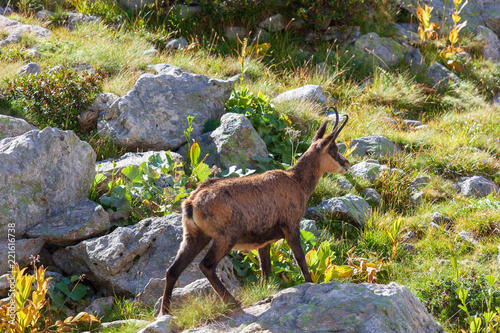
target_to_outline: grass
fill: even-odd
[[[367,187],[375,188],[382,196],[384,203],[373,213],[364,230],[353,230],[336,221],[329,221],[326,226],[331,233],[330,241],[336,255],[336,265],[346,264],[348,250],[355,246],[357,255],[373,258],[391,258],[392,244],[385,230],[401,217],[402,223],[399,239],[411,231],[417,238],[408,242],[416,249],[410,252],[400,243],[394,260],[387,259],[387,270],[378,282],[395,281],[406,286],[426,304],[434,302],[444,308],[448,305],[432,295],[440,290],[431,283],[452,278],[454,273],[449,261],[452,255],[460,256],[461,276],[468,276],[471,266],[480,274],[500,274],[495,258],[500,237],[500,197],[493,196],[483,199],[461,197],[453,187],[458,177],[483,175],[500,184],[500,108],[489,102],[499,93],[500,65],[480,58],[478,54],[480,48],[470,35],[462,34],[460,45],[472,52],[464,73],[458,73],[461,82],[436,91],[431,89],[426,75],[413,73],[405,64],[390,70],[376,69],[350,47],[342,47],[317,40],[306,43],[303,38],[307,30],[270,34],[270,49],[265,57],[252,56],[244,58],[245,76],[242,84],[254,93],[261,91],[272,98],[282,92],[309,84],[320,85],[329,100],[328,105],[296,101],[276,103],[275,108],[289,117],[296,129],[300,130],[303,146],[310,142],[315,131],[324,118],[327,106],[335,104],[340,113],[349,114],[349,123],[340,136],[339,141],[372,135],[383,135],[400,146],[400,152],[389,158],[379,159],[381,163],[404,170],[405,175],[389,174],[371,183],[345,175],[355,187],[348,191],[339,187],[338,176],[326,176],[321,179],[307,206],[314,206],[323,200],[350,192],[359,195]],[[32,15],[14,14],[11,18],[30,24],[42,24],[51,28],[54,34],[42,41],[37,41],[31,36],[23,36],[21,42],[0,49],[0,77],[12,79],[24,64],[34,59],[44,71],[56,65],[72,67],[84,64],[102,68],[107,75],[103,83],[103,91],[123,96],[131,89],[140,75],[153,72],[148,64],[167,63],[207,76],[226,79],[242,72],[237,52],[241,52],[242,42],[225,40],[220,19],[208,19],[198,25],[174,20],[167,22],[147,8],[137,15],[114,6],[112,1],[97,1],[93,8],[85,7],[89,2],[81,0],[71,3],[60,0],[62,11],[77,7],[103,17],[103,24],[83,25],[73,30],[38,20]],[[174,304],[178,324],[184,329],[215,320],[233,311],[214,296],[195,296]],[[388,1],[375,15],[375,21],[362,24],[362,32],[375,31],[382,36],[393,36],[390,23],[397,15]],[[150,310],[138,308],[127,301],[119,301],[107,314],[103,321],[134,318],[153,319]],[[106,138],[92,133],[80,136],[92,145],[100,160],[121,155],[123,151]],[[248,285],[235,294],[246,306],[277,291],[276,284],[264,288]],[[411,202],[410,182],[419,174],[431,176],[431,182],[421,189],[424,193],[422,204]],[[441,39],[420,49],[428,64],[441,60],[440,51],[447,41]],[[449,230],[428,228],[434,211],[453,218],[453,227]],[[170,37],[185,37],[193,48],[183,51],[170,51],[162,49]],[[23,112],[1,93],[0,113],[21,117]],[[225,17],[226,22],[251,26],[258,20],[249,14],[251,10],[246,15]],[[404,119],[417,119],[426,124],[426,129],[414,130],[401,125]],[[473,232],[481,247],[464,241],[457,235],[463,230]],[[437,315],[449,332],[459,332],[452,319]],[[31,59],[26,49],[37,44],[41,57]],[[143,52],[154,46],[159,47],[159,55],[146,57]],[[351,165],[367,159],[350,155]],[[326,72],[316,72],[317,64],[326,63]],[[120,332],[132,332],[135,328],[121,328]],[[394,118],[399,124],[393,125],[386,117]],[[119,26],[108,26],[113,22],[124,22]],[[0,90],[7,86],[2,81]]]

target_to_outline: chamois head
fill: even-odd
[[[324,137],[328,121],[325,121],[318,130],[313,140],[313,145],[319,150],[321,155],[320,160],[320,167],[321,171],[331,173],[345,173],[349,167],[349,163],[347,159],[339,153],[335,140],[340,132],[346,124],[348,120],[348,115],[345,116],[345,120],[340,127],[338,127],[339,121],[339,114],[335,108],[331,107],[335,111],[336,117],[336,123],[331,133]]]

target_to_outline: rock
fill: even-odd
[[[176,67],[164,64],[154,65],[155,70],[163,74],[158,75],[146,74],[141,75],[132,90],[112,104],[110,108],[101,114],[98,124],[98,132],[104,135],[108,134],[118,144],[133,152],[138,149],[155,150],[177,150],[186,140],[184,132],[188,126],[187,115],[194,116],[192,136],[195,137],[201,134],[204,123],[209,119],[219,119],[225,113],[224,106],[230,95],[237,78],[229,80],[212,79],[205,76],[194,74]]]
[[[419,72],[423,72],[427,66],[426,63],[425,59],[418,48],[414,48],[412,47],[410,51],[409,51],[404,55],[404,59],[406,63],[410,65],[413,69],[414,71]]]
[[[276,103],[293,100],[318,102],[321,103],[325,103],[327,99],[323,92],[323,90],[319,85],[306,85],[302,87],[291,90],[285,92],[280,94],[271,101]]]
[[[405,47],[394,40],[390,38],[381,37],[374,32],[372,32],[360,37],[354,44],[356,49],[368,55],[370,63],[373,61],[374,66],[389,67],[398,65],[407,51]]]
[[[273,32],[282,31],[285,27],[284,23],[284,19],[281,14],[276,14],[276,15],[269,17],[263,21],[259,23],[259,27],[264,29],[269,32]]]
[[[89,106],[87,110],[83,111],[77,117],[79,124],[81,132],[89,132],[97,127],[97,122],[101,112],[105,111],[120,97],[112,93],[99,93],[93,103]]]
[[[434,222],[430,222],[428,226],[430,230],[431,229],[440,229],[440,226]]]
[[[95,16],[90,15],[86,15],[79,13],[68,13],[67,20],[67,25],[70,30],[74,30],[79,24],[92,24],[100,22],[100,18]]]
[[[224,34],[225,38],[229,39],[230,40],[239,40],[237,39],[243,40],[244,37],[245,39],[246,34],[246,30],[244,27],[228,26],[229,27],[225,27]]]
[[[366,221],[371,213],[371,209],[367,202],[361,197],[352,194],[348,194],[342,197],[337,197],[322,201],[318,206],[307,210],[307,215],[311,215],[317,217],[332,217],[349,223],[358,228],[363,228]]]
[[[403,236],[402,236],[401,240],[403,243],[414,242],[418,240],[418,236],[416,232],[410,230]]]
[[[453,220],[450,218],[438,212],[434,212],[432,217],[430,221],[439,225],[444,225],[453,224]]]
[[[476,29],[476,35],[473,39],[479,41],[483,44],[483,48],[481,49],[481,53],[484,59],[487,60],[500,61],[500,41],[498,36],[490,29],[486,27],[482,26],[478,26]]]
[[[4,275],[0,276],[0,298],[2,298],[2,299],[8,296],[10,292],[11,288],[10,287],[10,281],[8,277],[9,274],[10,277],[11,273],[9,270],[8,274],[2,274]]]
[[[14,237],[15,241],[15,248],[13,252],[11,248],[11,244],[8,239],[12,240],[10,236],[8,237],[3,237],[0,241],[0,274],[9,273],[11,272],[11,269],[9,260],[13,259],[9,254],[15,254],[15,262],[17,262],[21,268],[26,267],[31,261],[30,256],[37,256],[40,251],[46,242],[42,238],[30,239],[20,239]]]
[[[416,248],[415,245],[414,245],[410,243],[403,243],[402,245],[404,249],[408,252],[416,252]]]
[[[420,121],[416,120],[403,120],[403,123],[408,127],[415,128],[422,125],[422,123]]]
[[[442,328],[428,312],[423,304],[405,287],[392,282],[387,285],[371,284],[365,283],[359,284],[334,282],[323,284],[317,284],[307,283],[283,290],[274,296],[271,302],[257,304],[237,312],[220,322],[213,323],[191,330],[192,333],[199,332],[209,333],[216,332],[350,332],[362,333],[385,332],[415,332],[424,333],[445,332]]]
[[[360,157],[364,157],[368,156],[377,158],[378,157],[385,157],[397,153],[399,150],[397,146],[392,142],[386,138],[382,136],[367,136],[369,137],[364,137],[353,139],[350,146],[355,148],[352,153]],[[338,145],[339,151],[343,153],[346,149],[345,144],[340,143],[336,145]]]
[[[422,130],[428,127],[428,126],[427,124],[423,124],[423,125],[418,126],[413,129],[417,130]]]
[[[37,225],[27,230],[26,235],[31,238],[43,238],[47,243],[62,246],[73,245],[83,240],[98,236],[111,228],[109,216],[102,206],[86,198],[83,198],[78,201],[68,206],[67,210],[61,212],[55,215],[45,218]]]
[[[436,62],[428,68],[427,76],[431,79],[433,83],[433,87],[438,87],[442,85],[445,85],[451,82],[459,82],[460,80],[455,74],[439,63]]]
[[[120,328],[124,327],[125,326],[130,327],[128,326],[133,326],[137,329],[139,329],[151,323],[149,321],[134,319],[127,319],[125,320],[119,320],[111,322],[102,323],[101,325],[102,327],[107,329],[111,329],[116,332],[119,332]]]
[[[19,73],[19,75],[36,74],[40,73],[41,72],[40,68],[37,63],[33,62],[31,62],[22,67]]]
[[[316,238],[319,238],[321,236],[322,232],[318,230],[316,223],[316,221],[308,219],[302,219],[300,223],[300,230],[304,230],[309,232],[313,234]]]
[[[343,178],[337,178],[336,181],[340,188],[345,191],[350,191],[354,189],[354,186],[347,180]]]
[[[10,19],[4,16],[0,15],[0,31],[10,35],[6,40],[0,42],[0,47],[13,42],[17,42],[21,36],[25,33],[30,33],[34,34],[37,38],[45,38],[51,35],[52,32],[50,30],[34,25],[27,25]]]
[[[476,240],[474,235],[472,232],[462,231],[458,233],[458,236],[462,238],[464,240],[473,244],[477,246],[481,246],[479,242]]]
[[[103,297],[95,299],[90,303],[90,305],[85,308],[84,311],[90,314],[92,314],[98,317],[103,317],[112,307],[115,302],[115,298],[114,296],[110,296],[108,297]]]
[[[105,185],[106,184],[111,181],[112,177],[113,169],[115,174],[116,175],[121,175],[121,171],[125,168],[132,165],[139,167],[143,162],[148,162],[151,157],[155,155],[159,154],[161,159],[164,160],[166,159],[166,151],[148,151],[141,153],[134,153],[130,152],[123,155],[119,158],[112,158],[101,161],[96,163],[96,172],[103,174],[106,178],[101,184]],[[178,161],[182,161],[182,156],[174,152],[170,152],[173,159]],[[116,164],[113,167],[113,161]]]
[[[8,16],[9,15],[13,14],[14,12],[11,7],[5,6],[6,7],[2,7],[4,6],[0,7],[0,15]]]
[[[348,45],[354,43],[361,35],[359,26],[340,27],[334,26],[329,26],[324,33],[320,35],[320,39],[324,41],[330,41],[332,40],[342,45]]]
[[[414,205],[418,205],[422,203],[422,199],[423,200],[425,196],[425,192],[421,191],[415,192],[417,193],[412,194],[411,201]]]
[[[371,188],[367,188],[363,190],[362,194],[365,199],[370,205],[374,206],[378,206],[380,205],[382,201],[382,197],[381,196],[375,189]]]
[[[460,178],[457,184],[459,188],[462,195],[468,197],[474,196],[479,197],[485,197],[492,193],[500,194],[500,190],[499,186],[492,181],[486,177],[482,176],[474,176],[472,177],[468,177]]]
[[[43,219],[64,209],[70,204],[86,196],[91,188],[95,175],[94,167],[96,156],[91,146],[87,143],[80,140],[73,131],[64,131],[49,127],[40,131],[34,130],[19,136],[4,139],[0,141],[0,235],[3,239],[7,234],[8,224],[15,224],[16,236],[21,237],[30,228],[37,224]]]
[[[200,144],[202,155],[210,154],[205,161],[209,166],[216,165],[224,169],[228,168],[233,165],[237,165],[240,168],[256,168],[257,162],[251,158],[258,157],[264,158],[268,157],[267,146],[253,127],[249,120],[243,114],[227,113],[221,117],[221,122],[218,128],[212,132],[204,134],[195,140]],[[183,157],[187,157],[188,151],[187,145],[183,145],[178,151]]]
[[[187,48],[189,44],[188,43],[184,38],[177,38],[168,41],[165,47],[166,50],[183,50]]]
[[[150,324],[143,329],[138,332],[139,333],[164,333],[177,332],[179,331],[178,327],[175,322],[173,317],[169,315],[163,315],[165,316],[160,316],[156,321]]]
[[[418,28],[418,26],[416,25],[409,26],[411,25],[393,23],[393,25],[397,30],[397,38],[400,42],[404,42],[408,43],[412,45],[418,45],[422,43],[422,42],[415,28]]]
[[[353,175],[367,180],[371,182],[375,181],[375,180],[378,176],[380,173],[381,169],[381,165],[377,163],[370,162],[364,161],[366,162],[361,162],[354,165],[349,169],[349,172]]]
[[[37,130],[37,128],[26,121],[24,119],[12,117],[4,115],[0,115],[0,140],[10,137],[20,136],[32,130]]]
[[[431,177],[423,175],[420,175],[416,177],[410,184],[413,191],[417,191],[426,186],[430,183],[431,179]]]
[[[149,306],[158,306],[158,313],[161,306],[161,302],[165,285],[165,278],[153,278],[147,284],[142,292],[136,296],[134,302]],[[188,296],[186,295],[205,294],[203,295],[216,294],[207,278],[202,279],[198,279],[184,287],[174,288],[172,295],[172,299],[178,299]],[[225,285],[230,290],[234,290],[236,284]]]
[[[175,213],[159,218],[149,218],[127,227],[120,227],[107,235],[84,241],[74,246],[59,249],[53,255],[53,259],[57,266],[69,275],[80,274],[86,274],[87,279],[98,285],[100,289],[110,294],[133,296],[140,294],[152,278],[164,278],[166,270],[175,257],[179,248],[182,237],[181,215]],[[198,279],[205,277],[197,266],[207,251],[202,251],[181,275],[179,279],[180,286],[184,286]],[[226,258],[218,266],[223,282],[235,280],[232,274],[232,265]]]
[[[260,137],[253,127],[249,120],[243,114],[227,113],[221,117],[221,123],[219,127],[211,133],[211,137],[215,146],[220,162],[221,168],[226,168],[235,164],[241,167],[255,167],[256,163],[251,157],[259,157],[266,158],[268,155],[267,147],[265,143]]]
[[[154,57],[158,55],[159,54],[158,50],[154,48],[150,48],[150,49],[144,51],[142,55],[146,57]]]
[[[252,43],[253,44],[258,44],[263,43],[269,40],[269,33],[265,30],[261,28],[257,28],[253,36]]]
[[[38,11],[36,15],[37,18],[43,20],[50,20],[54,14],[52,11],[43,9],[43,10]]]

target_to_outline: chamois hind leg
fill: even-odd
[[[261,271],[262,272],[261,279],[261,284],[268,281],[270,276],[271,268],[270,248],[271,246],[272,245],[268,244],[267,245],[263,247],[258,249],[259,258]]]
[[[285,228],[282,229],[285,237],[293,253],[295,260],[300,268],[306,282],[313,282],[307,264],[300,240],[300,230],[297,226],[297,229],[289,230]]]
[[[228,303],[239,304],[236,300],[230,293],[221,281],[216,274],[216,269],[218,264],[230,251],[234,246],[236,244],[236,240],[229,240],[222,238],[216,238],[213,242],[207,254],[204,258],[200,263],[199,266],[201,270],[207,278],[211,284],[214,289],[224,301],[224,302]]]
[[[194,259],[204,248],[209,243],[211,238],[200,232],[195,235],[185,234],[181,243],[180,248],[174,260],[170,266],[166,271],[166,279],[161,310],[162,315],[168,314],[170,310],[170,306],[173,289],[177,280],[181,274]]]

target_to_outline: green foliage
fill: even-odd
[[[181,200],[185,198],[193,191],[197,183],[207,180],[212,170],[204,163],[198,161],[199,153],[199,145],[191,145],[191,153],[194,163],[194,167],[189,175],[185,173],[182,163],[174,159],[168,150],[164,155],[158,154],[152,155],[147,162],[143,162],[140,166],[131,165],[123,169],[120,176],[113,173],[112,179],[107,185],[109,192],[100,197],[99,201],[106,209],[110,209],[126,219],[119,224],[125,224],[153,216],[162,216],[179,209]],[[102,177],[97,175],[94,183],[98,182]]]
[[[83,277],[74,275],[70,277],[62,277],[61,281],[54,284],[52,288],[49,289],[49,294],[51,301],[52,311],[61,311],[67,300],[70,299],[75,302],[80,302],[87,296],[87,292],[89,288],[85,285],[81,283]]]
[[[269,151],[274,157],[275,160],[287,163],[292,160],[292,148],[290,145],[290,140],[286,129],[292,124],[286,115],[279,112],[269,103],[269,98],[259,91],[257,97],[246,88],[242,88],[240,91],[234,90],[230,98],[226,104],[226,111],[235,113],[244,114],[250,121],[255,129],[266,144]]]
[[[365,6],[372,2],[368,0],[346,0],[342,1],[332,0],[292,0],[288,2],[294,9],[294,15],[308,23],[308,24],[318,28],[328,23],[330,19],[337,25],[354,25],[360,21],[365,13]]]
[[[439,280],[429,282],[426,286],[417,289],[418,295],[429,311],[433,315],[441,322],[455,322],[461,327],[465,328],[468,316],[477,316],[490,311],[487,304],[500,304],[500,288],[490,288],[486,277],[478,274],[473,270],[471,270],[463,276],[461,274],[457,282],[456,278],[440,278]],[[460,298],[466,299],[466,305],[467,311],[463,310],[464,305]],[[485,294],[489,296],[485,300]]]
[[[54,70],[37,74],[30,74],[15,78],[11,81],[7,80],[10,95],[12,99],[18,100],[23,107],[26,118],[32,122],[38,127],[42,128],[48,126],[57,127],[63,129],[79,130],[77,118],[81,110],[85,110],[93,101],[98,93],[102,90],[102,81],[105,75],[99,71],[95,74],[84,72],[79,74],[70,69]]]

